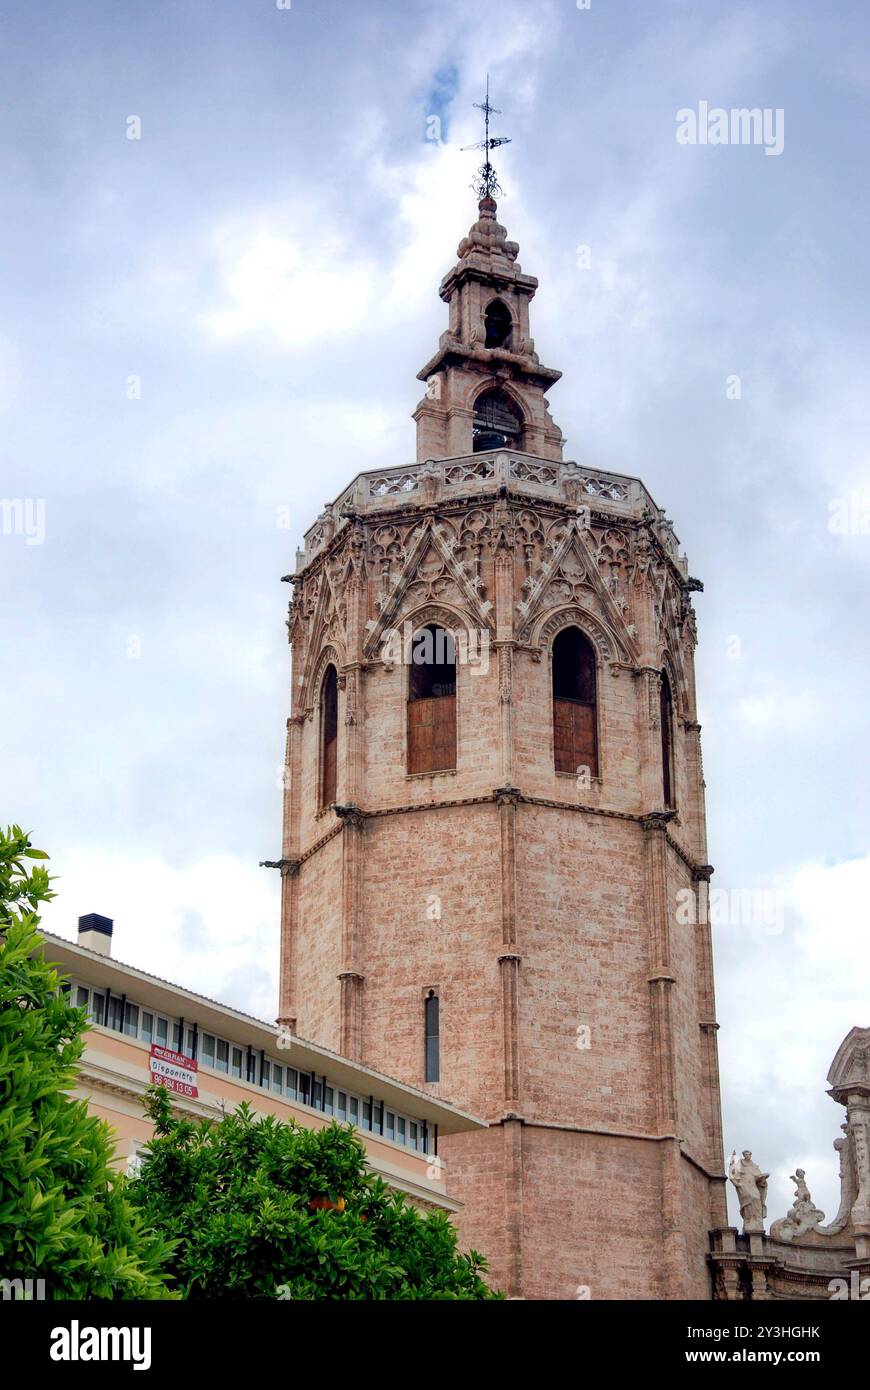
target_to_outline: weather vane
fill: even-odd
[[[485,150],[485,161],[480,167],[476,178],[471,185],[479,199],[492,198],[503,191],[498,183],[494,169],[490,161],[490,151],[511,142],[509,137],[491,137],[489,131],[490,115],[502,113],[491,105],[489,99],[489,75],[487,74],[486,96],[484,103],[474,103],[475,107],[483,111],[485,124],[485,136],[484,140],[463,148],[465,150]]]

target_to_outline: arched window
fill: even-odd
[[[425,1082],[438,1082],[440,1078],[440,1033],[439,1000],[434,990],[430,990],[424,1001],[425,1076]]]
[[[453,635],[444,628],[431,624],[415,632],[411,645],[407,719],[408,739],[408,774],[448,770],[456,767],[456,655]]]
[[[509,350],[511,345],[512,322],[510,312],[505,304],[499,299],[492,300],[486,309],[484,320],[486,336],[485,341],[485,348],[494,348],[503,347]]]
[[[473,422],[473,451],[478,452],[507,447],[522,448],[523,430],[523,418],[519,408],[510,396],[496,387],[482,393],[475,403]]]
[[[664,668],[661,673],[660,686],[660,717],[663,802],[666,808],[673,809],[675,805],[674,796],[673,722],[673,702],[670,681]]]
[[[326,808],[336,801],[337,765],[338,702],[337,695],[337,677],[335,668],[331,663],[327,668],[321,687],[321,799],[321,807]]]
[[[596,667],[594,651],[590,642],[577,627],[568,627],[558,634],[553,644],[553,710],[555,771],[576,774],[586,767],[589,777],[598,775],[596,687]]]

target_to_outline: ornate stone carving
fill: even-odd
[[[850,1214],[851,1221],[856,1230],[870,1235],[870,1029],[855,1027],[849,1033],[838,1050],[827,1077],[831,1085],[829,1095],[847,1108],[846,1128],[849,1140],[852,1169],[857,1190]]]
[[[653,541],[645,528],[641,528],[636,534],[629,578],[631,584],[647,595],[653,594],[657,589],[662,570]]]
[[[481,455],[478,461],[471,460],[456,464],[445,466],[444,479],[446,486],[491,479],[494,475],[495,469],[494,459],[488,455]]]
[[[370,495],[377,497],[412,492],[418,488],[418,480],[414,473],[410,472],[395,474],[385,474],[373,480],[370,485]]]
[[[759,1166],[753,1162],[751,1150],[744,1150],[741,1159],[733,1151],[729,1162],[728,1175],[738,1194],[744,1233],[763,1233],[765,1219],[767,1214],[766,1201],[769,1174],[763,1173]]]
[[[833,1146],[838,1155],[839,1161],[840,1198],[837,1214],[833,1221],[826,1226],[819,1228],[819,1235],[834,1235],[840,1233],[849,1223],[852,1208],[857,1198],[857,1188],[848,1135],[848,1127],[845,1123],[841,1128],[844,1136],[833,1141]]]
[[[624,533],[616,528],[609,528],[600,536],[596,555],[599,565],[606,566],[620,567],[627,561],[628,553],[628,542]]]
[[[399,529],[391,524],[377,527],[372,537],[370,554],[377,573],[389,573],[403,565],[405,557],[405,546]]]
[[[358,691],[358,677],[356,669],[346,673],[345,716],[345,725],[351,727],[355,725],[357,721]]]
[[[825,1213],[815,1206],[805,1180],[805,1170],[798,1168],[790,1180],[796,1185],[795,1200],[786,1217],[773,1222],[770,1228],[770,1238],[790,1243],[819,1225],[824,1219]]]
[[[590,638],[603,661],[608,663],[618,660],[627,660],[627,654],[600,618],[587,609],[573,606],[560,609],[547,618],[538,628],[534,644],[543,653],[551,644],[554,637],[565,627],[574,625],[579,627]]]
[[[499,647],[499,695],[501,704],[510,704],[512,695],[512,653],[510,647]]]
[[[617,481],[610,477],[603,477],[599,475],[586,475],[581,480],[582,491],[588,496],[605,498],[616,501],[625,501],[628,497],[628,489],[627,482]]]
[[[531,482],[548,487],[555,487],[559,479],[559,470],[557,465],[542,463],[513,458],[511,462],[511,477],[520,481]]]

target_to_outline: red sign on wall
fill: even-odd
[[[196,1098],[198,1094],[197,1081],[197,1064],[195,1060],[184,1055],[156,1044],[152,1044],[150,1054],[150,1071],[153,1082],[187,1098]]]

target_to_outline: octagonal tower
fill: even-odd
[[[488,1131],[442,1142],[449,1191],[463,1202],[460,1237],[490,1258],[493,1282],[514,1297],[708,1298],[708,1233],[726,1220],[710,933],[703,909],[709,877],[700,745],[695,703],[693,581],[669,521],[639,480],[562,461],[562,439],[544,396],[561,374],[540,364],[529,334],[529,304],[538,282],[523,272],[487,197],[440,292],[450,309],[450,325],[422,376],[427,388],[416,413],[419,457],[414,465],[359,474],[311,526],[298,558],[289,622],[293,667],[282,860],[281,1020],[300,1034],[443,1097],[489,1120]],[[382,1112],[367,1119],[390,1135],[391,1118]]]

